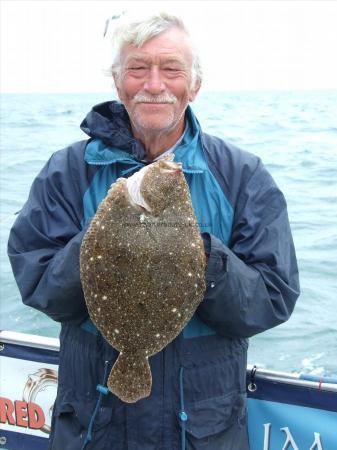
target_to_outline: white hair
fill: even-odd
[[[149,40],[154,37],[172,28],[177,28],[185,32],[188,37],[191,37],[183,21],[176,16],[164,12],[160,12],[151,16],[144,20],[126,23],[119,26],[113,33],[112,40],[114,51],[114,57],[111,69],[112,72],[119,80],[121,67],[121,55],[124,45],[129,44],[140,47]],[[196,82],[200,82],[202,79],[202,69],[199,55],[192,41],[191,42],[192,59],[191,78],[191,84],[194,88]]]

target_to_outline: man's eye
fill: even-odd
[[[133,66],[135,67],[130,67],[129,70],[144,70],[147,68],[144,66]]]
[[[170,72],[176,72],[180,69],[169,67],[163,69]]]

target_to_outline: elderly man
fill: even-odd
[[[53,412],[50,448],[54,450],[92,449],[97,450],[177,450],[182,449],[245,450],[249,448],[246,423],[245,384],[247,338],[281,323],[289,318],[299,293],[297,266],[284,197],[258,158],[203,132],[189,105],[195,98],[202,82],[199,62],[183,23],[177,17],[161,14],[142,22],[126,25],[116,33],[119,50],[113,66],[113,76],[121,103],[109,102],[95,106],[82,124],[82,129],[90,136],[89,140],[75,144],[54,154],[34,182],[28,199],[12,230],[9,243],[9,255],[24,303],[44,312],[53,319],[62,323],[58,394]],[[79,252],[82,238],[91,219],[109,187],[118,177],[128,176],[168,152],[174,152],[176,161],[182,162],[208,258],[205,297],[195,315],[178,337],[161,352],[150,358],[153,381],[151,396],[134,404],[125,404],[112,394],[104,396],[95,389],[105,383],[107,367],[116,360],[117,353],[104,339],[88,318],[79,275]]]

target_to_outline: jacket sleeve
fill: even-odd
[[[249,337],[273,327],[287,320],[292,312],[299,293],[299,281],[296,257],[288,217],[286,203],[284,197],[260,161],[255,170],[245,185],[241,186],[235,208],[231,239],[228,247],[214,236],[207,233],[203,234],[205,250],[209,255],[206,271],[206,290],[204,299],[198,309],[200,318],[219,333],[228,337]]]
[[[70,177],[69,167],[70,163],[68,153],[62,151],[54,154],[33,183],[28,200],[14,224],[11,231],[8,244],[8,253],[14,274],[24,303],[43,312],[56,321],[66,321],[81,322],[87,315],[85,303],[80,281],[79,258],[80,247],[85,230],[81,229],[80,221],[81,197],[75,169]]]

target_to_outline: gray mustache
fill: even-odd
[[[134,97],[134,101],[137,103],[166,103],[173,104],[177,102],[177,97],[176,97],[172,94],[167,93],[167,94],[160,95],[156,96],[151,96],[142,94],[138,94]]]

